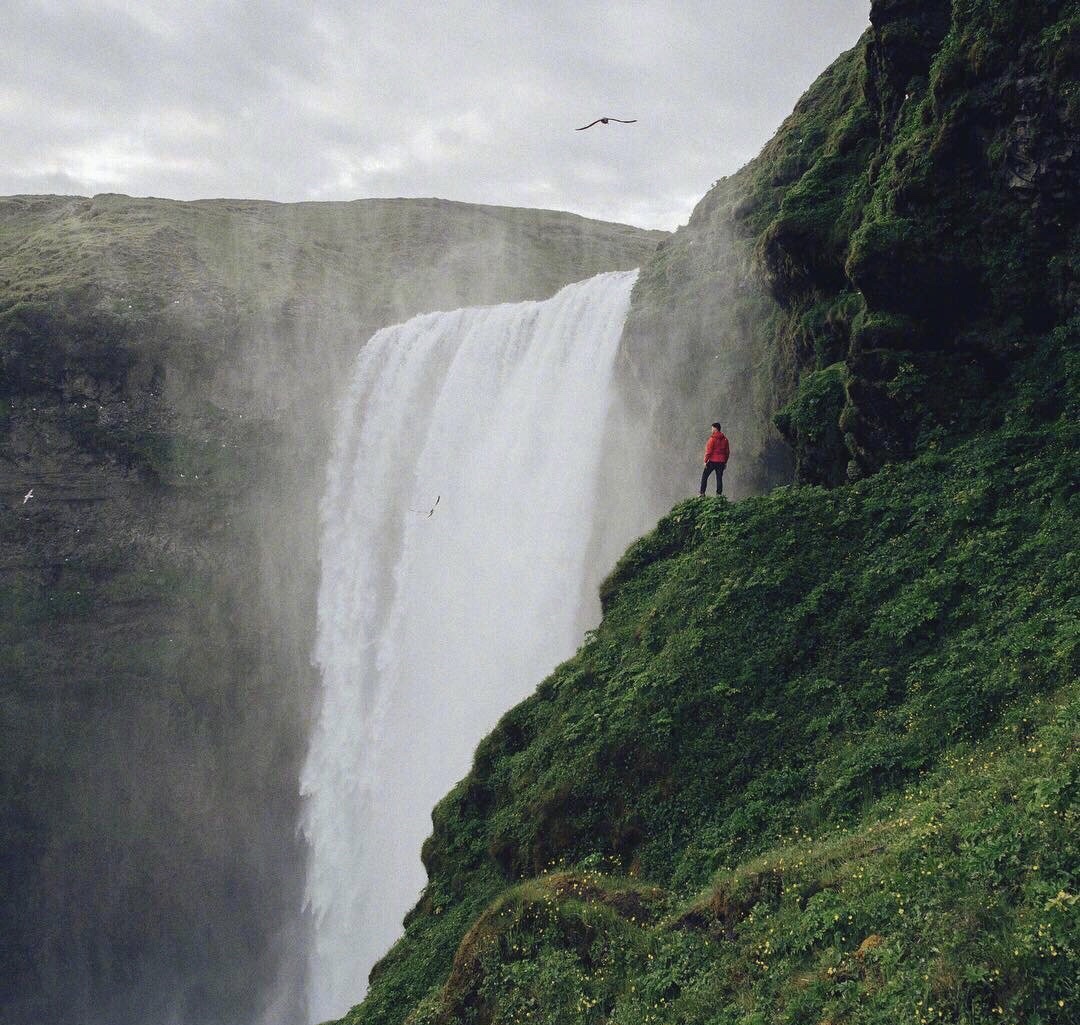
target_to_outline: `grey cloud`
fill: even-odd
[[[26,191],[35,182],[82,183],[82,191],[121,191],[189,198],[226,195],[292,200],[380,195],[435,195],[478,202],[567,208],[590,216],[674,228],[716,177],[731,172],[760,147],[818,71],[856,40],[866,22],[869,0],[783,0],[688,2],[408,3],[230,3],[225,0],[145,1],[137,7],[112,0],[58,3],[17,1],[10,5],[0,53],[6,71],[0,113],[5,150],[0,162],[0,192]],[[638,124],[572,131],[600,114],[639,118]]]

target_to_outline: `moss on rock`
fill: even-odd
[[[800,480],[810,483],[832,486],[843,482],[842,472],[848,458],[840,425],[840,415],[846,401],[845,384],[847,366],[843,363],[836,363],[822,370],[808,372],[800,382],[794,399],[776,414],[776,423],[782,434],[791,441],[796,453],[796,472]]]

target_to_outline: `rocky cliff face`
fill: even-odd
[[[0,1014],[12,1022],[251,1021],[275,998],[277,1020],[297,1009],[301,852],[295,839],[297,771],[314,691],[309,658],[317,574],[318,500],[338,384],[358,347],[378,327],[430,309],[548,296],[569,281],[643,262],[663,235],[556,213],[480,207],[431,200],[284,205],[225,201],[186,203],[104,197],[16,197],[0,200],[0,548],[3,705],[2,817],[5,926],[0,944]]]
[[[1077,307],[1075,268],[1075,187],[1079,173],[1076,13],[1062,3],[975,5],[881,3],[872,5],[873,28],[859,54],[858,85],[842,114],[827,126],[827,143],[784,200],[761,242],[761,255],[774,293],[797,325],[804,389],[780,422],[799,454],[801,479],[828,482],[854,478],[996,419],[1012,368],[1033,354],[1048,327],[1066,321]],[[817,401],[828,366],[834,366],[831,404]]]
[[[1074,253],[1070,248],[1076,221],[1075,189],[1079,171],[1076,19],[1068,3],[955,5],[882,1],[872,4],[872,30],[816,82],[760,156],[731,178],[719,181],[641,275],[627,337],[629,402],[654,421],[674,466],[712,418],[730,419],[748,464],[731,463],[749,493],[787,478],[787,450],[770,430],[773,417],[794,453],[797,480],[836,485],[978,425],[1000,405],[996,398],[1014,363],[1030,355],[1046,327],[1068,318],[1078,303]]]
[[[652,422],[659,449],[657,464],[673,467],[665,486],[673,501],[692,487],[702,441],[710,422],[719,417],[735,446],[728,474],[734,495],[753,494],[791,480],[794,468],[791,449],[772,422],[776,412],[793,396],[801,367],[814,357],[814,341],[807,337],[766,257],[781,206],[805,180],[828,144],[830,126],[843,119],[860,94],[861,47],[840,57],[815,83],[761,154],[735,175],[718,181],[695,209],[688,224],[661,245],[656,257],[641,270],[624,344],[624,386],[628,406]],[[797,241],[793,234],[780,260],[793,268],[800,252],[822,266],[830,258],[820,239]],[[807,204],[808,215],[828,232],[834,229],[837,211],[816,199]],[[830,323],[827,330],[839,334],[827,343],[835,359],[843,343],[843,327]]]

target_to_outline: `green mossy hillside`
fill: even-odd
[[[629,550],[602,589],[606,616],[581,650],[508,714],[477,749],[473,770],[433,812],[434,832],[423,850],[430,881],[401,941],[375,969],[368,999],[346,1018],[349,1023],[510,1022],[728,1022],[1065,1021],[1059,1004],[1077,1000],[1076,770],[1080,601],[1076,595],[1080,423],[1079,323],[1047,335],[1035,361],[1012,380],[1013,403],[1001,427],[832,490],[796,485],[733,505],[709,498],[686,501]]]
[[[1014,362],[1028,357],[1048,328],[1068,317],[1078,306],[1077,191],[1080,179],[1080,6],[1073,0],[930,0],[926,3],[874,0],[869,32],[816,80],[757,158],[710,189],[689,220],[641,271],[627,328],[627,348],[641,366],[639,379],[663,399],[636,398],[639,415],[654,418],[670,464],[691,447],[685,424],[723,419],[749,466],[731,468],[740,495],[791,479],[791,462],[767,422],[803,388],[818,389],[816,374],[841,362],[845,368],[844,400],[823,432],[818,418],[807,435],[788,417],[777,425],[794,450],[794,479],[831,485],[925,450],[928,444],[997,423],[1004,407],[1002,387]]]
[[[1005,407],[1010,364],[1029,357],[1048,328],[1064,320],[1077,308],[1077,186],[1080,181],[1080,91],[1080,5],[1064,0],[1019,3],[1005,0],[936,0],[922,4],[877,0],[871,7],[872,28],[861,45],[857,89],[848,84],[842,110],[819,105],[794,114],[784,133],[821,140],[758,238],[758,252],[774,295],[788,315],[779,333],[799,364],[800,387],[818,388],[814,374],[842,359],[846,365],[845,403],[833,423],[837,431],[806,435],[790,419],[781,427],[796,447],[797,480],[831,484],[842,475],[857,476],[926,449],[927,445],[998,422]]]
[[[345,1017],[349,1025],[571,1025],[813,1025],[927,1023],[1046,1025],[1075,1021],[1080,999],[1078,760],[1080,385],[1077,203],[1079,6],[1073,1],[874,0],[869,33],[813,86],[758,159],[714,188],[640,276],[626,332],[627,352],[645,369],[638,408],[674,450],[673,401],[693,420],[702,387],[684,371],[734,354],[723,387],[730,389],[735,425],[752,433],[759,485],[783,474],[760,424],[767,408],[793,448],[796,484],[733,505],[707,498],[683,502],[628,551],[601,589],[605,618],[587,642],[479,745],[471,773],[437,806],[423,856],[430,881],[399,942],[373,970],[368,998]]]
[[[1015,706],[995,734],[981,744],[956,746],[936,771],[873,807],[855,828],[826,827],[819,833],[792,827],[761,854],[732,869],[720,869],[695,898],[588,870],[557,870],[508,891],[491,905],[460,946],[447,983],[418,1003],[406,1020],[416,1025],[482,1022],[641,1024],[645,1023],[894,1022],[1068,1022],[1080,996],[1075,858],[1076,731],[1080,705],[1074,692]]]

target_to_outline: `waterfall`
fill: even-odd
[[[601,458],[633,461],[624,439],[607,435],[614,361],[636,272],[608,273],[565,288],[549,300],[424,315],[377,333],[360,352],[341,412],[322,508],[321,578],[316,659],[322,675],[322,703],[300,785],[306,801],[303,826],[310,850],[307,898],[314,922],[308,984],[310,1017],[317,1021],[342,1014],[365,993],[368,971],[402,932],[401,921],[426,882],[418,852],[430,829],[430,809],[468,769],[475,746],[503,714],[574,650],[599,609],[584,602],[601,571],[596,555],[621,549],[629,534],[596,546],[598,484]]]

